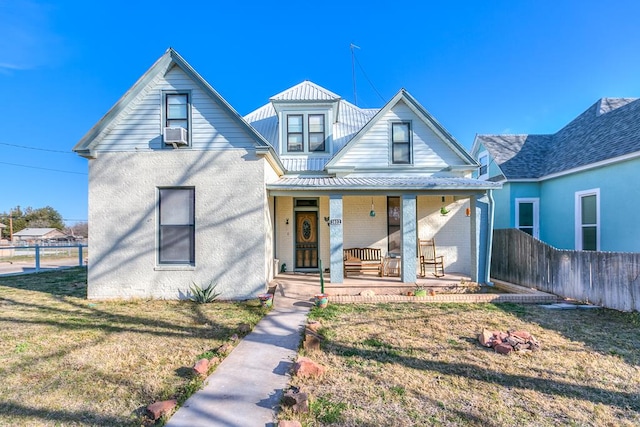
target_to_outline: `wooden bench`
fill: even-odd
[[[368,271],[375,271],[379,277],[382,275],[382,258],[380,249],[372,248],[352,248],[343,250],[343,259],[344,277],[347,277],[348,273],[358,272],[361,273]]]

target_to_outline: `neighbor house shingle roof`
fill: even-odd
[[[597,102],[555,134],[549,135],[477,135],[477,142],[483,144],[493,159],[500,168],[507,179],[535,179],[630,154],[640,151],[640,98],[603,98]]]

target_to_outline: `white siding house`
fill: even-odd
[[[274,258],[289,271],[316,271],[320,263],[330,269],[331,283],[343,283],[342,248],[373,247],[403,260],[399,282],[415,282],[418,269],[416,242],[418,238],[435,238],[448,270],[463,273],[482,283],[488,281],[491,217],[490,192],[500,185],[470,178],[478,163],[403,89],[381,109],[361,109],[308,80],[272,97],[267,104],[242,118],[215,90],[173,50],[169,49],[83,138],[73,149],[89,160],[89,214],[91,255],[88,278],[89,298],[185,298],[192,283],[203,286],[215,281],[224,299],[246,299],[261,293],[277,272]]]

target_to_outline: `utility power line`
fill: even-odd
[[[13,166],[28,168],[35,169],[51,171],[63,173],[75,174],[82,175],[87,175],[87,173],[71,171],[60,170],[58,169],[46,168],[33,166],[18,164],[6,162],[0,162],[0,164],[3,164]]]
[[[51,152],[58,153],[75,155],[76,154],[70,151],[57,150],[41,148],[22,145],[0,142],[0,145],[2,145],[20,148],[33,150]]]

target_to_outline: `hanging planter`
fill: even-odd
[[[261,294],[257,296],[260,301],[261,306],[265,308],[271,308],[273,304],[273,295],[269,293],[264,293],[266,294]]]

